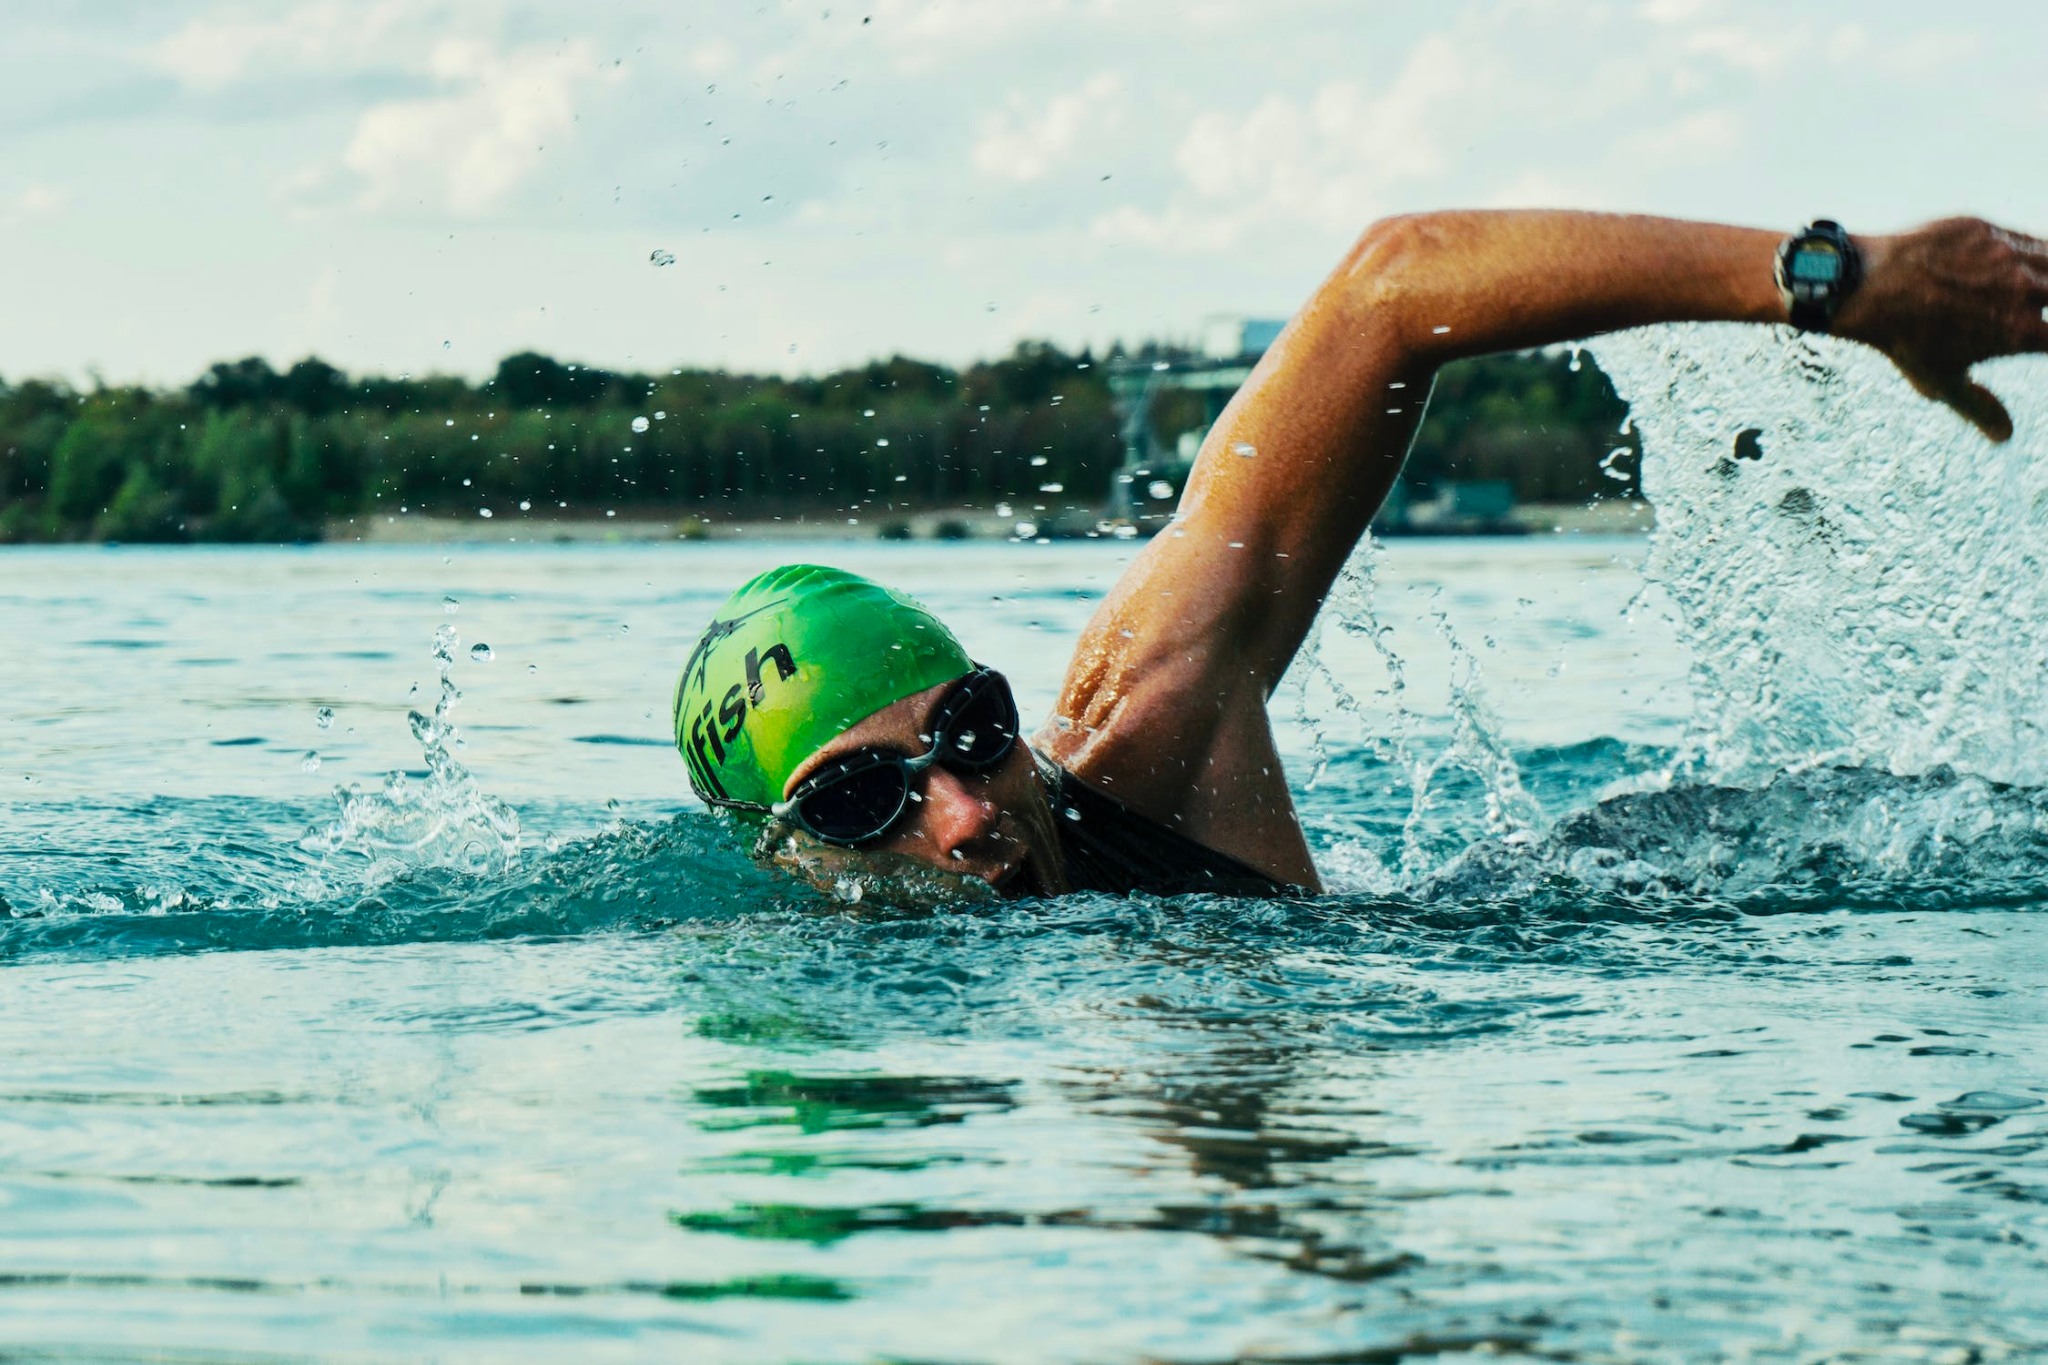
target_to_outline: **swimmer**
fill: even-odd
[[[758,576],[726,601],[690,656],[675,691],[674,730],[694,791],[711,805],[764,819],[778,860],[816,880],[819,866],[916,866],[973,879],[1005,896],[1051,896],[1073,891],[1258,894],[1321,888],[1274,743],[1266,706],[1347,558],[1396,480],[1439,367],[1459,358],[1576,340],[1654,322],[1711,321],[1789,324],[1863,343],[1886,354],[1918,393],[1952,408],[1994,442],[2011,437],[2011,416],[1969,370],[1995,356],[2048,350],[2048,244],[1975,219],[1953,218],[1894,235],[1854,236],[1824,219],[1792,234],[1635,216],[1537,211],[1427,212],[1371,225],[1281,333],[1206,436],[1172,527],[1139,552],[1080,634],[1051,718],[1027,739],[1003,675],[969,657],[949,630],[908,596],[839,570],[795,564]]]

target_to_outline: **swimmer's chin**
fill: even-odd
[[[961,905],[986,905],[1033,894],[1032,881],[1020,865],[992,881],[945,871],[905,855],[825,844],[787,825],[770,824],[755,845],[754,858],[812,886],[844,905],[874,905],[903,909],[937,909]]]

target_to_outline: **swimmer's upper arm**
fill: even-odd
[[[1247,677],[1262,698],[1276,687],[1342,566],[1396,479],[1439,366],[1460,357],[1568,340],[1649,322],[1684,320],[1784,320],[1770,270],[1778,234],[1758,230],[1635,216],[1530,210],[1432,213],[1387,219],[1368,228],[1285,329],[1208,433],[1174,521],[1134,561],[1085,632],[1069,680],[1085,691],[1102,657],[1186,658],[1186,632],[1199,628],[1215,648],[1193,664],[1199,676],[1170,684],[1203,688]]]
[[[1400,245],[1397,227],[1370,231],[1284,330],[1212,428],[1196,461],[1174,521],[1139,553],[1083,631],[1042,747],[1071,770],[1100,782],[1137,809],[1292,883],[1315,886],[1315,876],[1273,743],[1264,703],[1277,686],[1332,582],[1394,481],[1422,410],[1432,369],[1418,364],[1402,332],[1404,316],[1375,272]]]
[[[1369,227],[1276,341],[1206,437],[1174,523],[1140,552],[1083,631],[1045,744],[1055,758],[1119,791],[1134,806],[1278,874],[1307,859],[1274,751],[1264,704],[1288,667],[1333,581],[1397,476],[1437,367],[1459,357],[1551,344],[1644,324],[1679,321],[1785,322],[1772,270],[1779,232],[1648,217],[1546,210],[1429,213],[1386,220]],[[1955,407],[1997,440],[2011,427],[1996,398],[1969,379],[1969,366],[1986,357],[2048,347],[2040,306],[2048,300],[2048,244],[1962,218],[1891,237],[1857,238],[1866,258],[1865,281],[1838,318],[1838,333],[1885,350],[1921,392]]]
[[[1308,863],[1264,707],[1310,627],[1330,586],[1397,477],[1438,366],[1463,356],[1565,340],[1655,320],[1783,320],[1770,273],[1775,233],[1635,217],[1540,210],[1438,213],[1385,220],[1368,228],[1284,330],[1206,437],[1174,522],[1142,550],[1095,613],[1078,643],[1044,747],[1069,768],[1112,787],[1135,807],[1278,874]]]

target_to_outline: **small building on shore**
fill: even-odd
[[[1116,359],[1107,370],[1119,424],[1123,454],[1106,499],[1109,516],[1148,531],[1171,519],[1188,476],[1210,429],[1285,326],[1285,320],[1216,314],[1203,324],[1200,351]],[[1518,519],[1512,486],[1502,479],[1466,483],[1440,481],[1431,498],[1417,499],[1405,481],[1398,481],[1372,525],[1379,534],[1517,534],[1526,529]]]

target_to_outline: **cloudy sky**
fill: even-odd
[[[2048,5],[1752,2],[1745,0],[1262,0],[620,0],[541,4],[498,0],[0,0],[0,374],[184,382],[214,359],[259,353],[281,364],[313,352],[353,370],[486,372],[507,351],[530,347],[603,365],[815,370],[898,351],[953,362],[1004,352],[1022,335],[1079,343],[1193,334],[1211,313],[1286,314],[1375,215],[1434,206],[1564,204],[1791,225],[1819,213],[1871,230],[1964,209],[2048,230]]]

